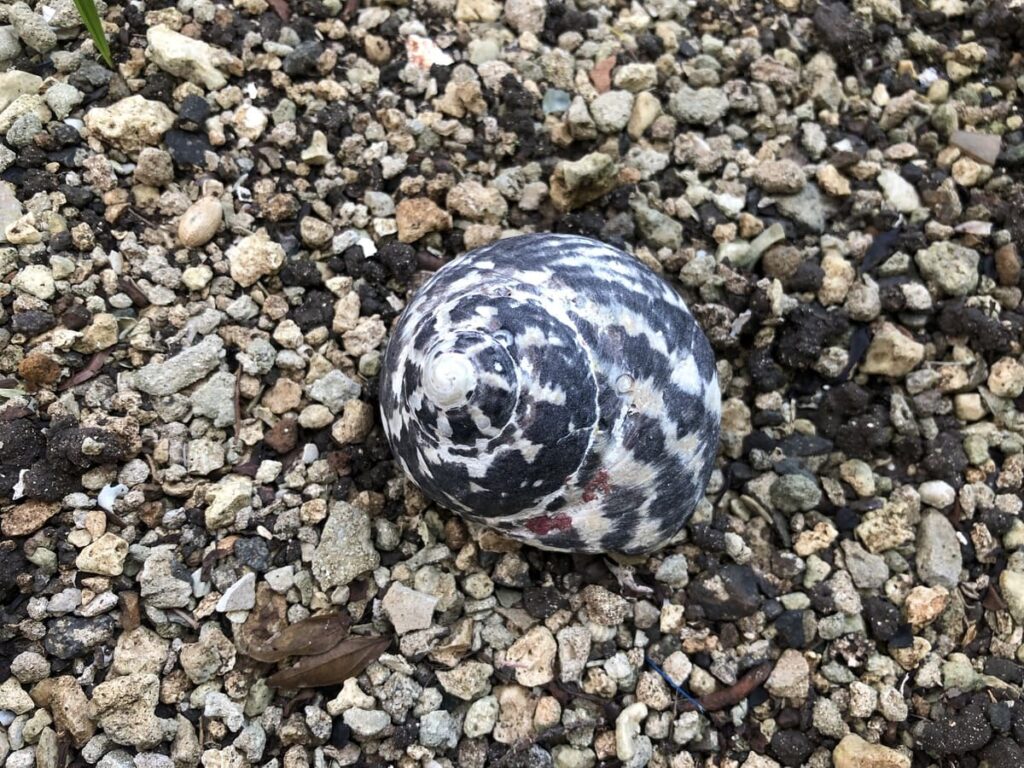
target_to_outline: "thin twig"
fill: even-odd
[[[86,366],[69,379],[64,382],[58,387],[58,391],[64,391],[72,387],[85,382],[96,376],[99,372],[106,361],[114,350],[113,346],[109,348],[96,352],[90,359]]]
[[[707,712],[724,710],[737,704],[743,700],[756,688],[768,679],[772,669],[772,662],[765,662],[752,669],[731,687],[700,697],[699,706]],[[689,702],[684,702],[681,706],[682,711],[691,711],[697,707]]]

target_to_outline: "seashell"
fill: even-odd
[[[385,435],[402,469],[429,498],[470,520],[485,524],[541,549],[572,552],[640,554],[664,546],[679,532],[701,499],[715,463],[720,426],[721,400],[712,348],[683,301],[667,283],[630,255],[597,241],[577,236],[537,234],[507,238],[462,255],[438,270],[413,297],[395,327],[383,361],[380,396]]]

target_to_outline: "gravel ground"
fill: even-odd
[[[204,768],[368,766],[693,766],[891,768],[1024,766],[1024,519],[1024,374],[1020,245],[1024,244],[1024,7],[1016,0],[851,0],[564,2],[530,0],[420,0],[362,8],[359,0],[167,0],[104,7],[116,70],[100,65],[69,0],[0,5],[0,762],[8,768]],[[706,500],[678,543],[635,562],[544,554],[475,529],[429,504],[395,472],[378,425],[375,389],[387,331],[424,275],[464,249],[527,230],[583,233],[622,246],[678,284],[715,346],[725,401],[721,458]],[[291,690],[267,684],[276,665],[252,656],[271,633],[321,614],[341,614],[354,636],[396,636],[386,652],[346,683]]]

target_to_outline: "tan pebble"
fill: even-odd
[[[934,587],[916,586],[909,592],[904,603],[904,609],[907,620],[915,627],[922,627],[934,621],[943,611],[948,603],[949,593],[945,587],[939,586]]]
[[[991,368],[987,382],[989,389],[998,397],[1013,399],[1019,397],[1024,391],[1024,365],[1011,357],[1004,357],[994,363]]]
[[[854,734],[849,734],[843,738],[833,751],[833,763],[836,768],[909,768],[911,763],[910,759],[896,750],[877,744],[873,744]]]
[[[202,197],[190,206],[181,217],[178,228],[178,237],[182,245],[192,248],[201,247],[212,239],[221,225],[223,214],[220,202],[216,198],[210,197]]]
[[[344,445],[362,442],[369,433],[373,426],[373,407],[367,403],[359,400],[351,400],[345,404],[342,415],[335,423],[332,429],[332,437],[339,445]]]

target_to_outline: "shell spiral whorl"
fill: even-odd
[[[628,254],[589,238],[559,235],[525,235],[499,241],[456,258],[431,277],[410,302],[389,340],[379,391],[385,434],[403,470],[435,502],[536,546],[558,551],[642,553],[662,547],[681,529],[701,498],[714,465],[720,425],[720,395],[711,348],[683,301],[668,284]]]

